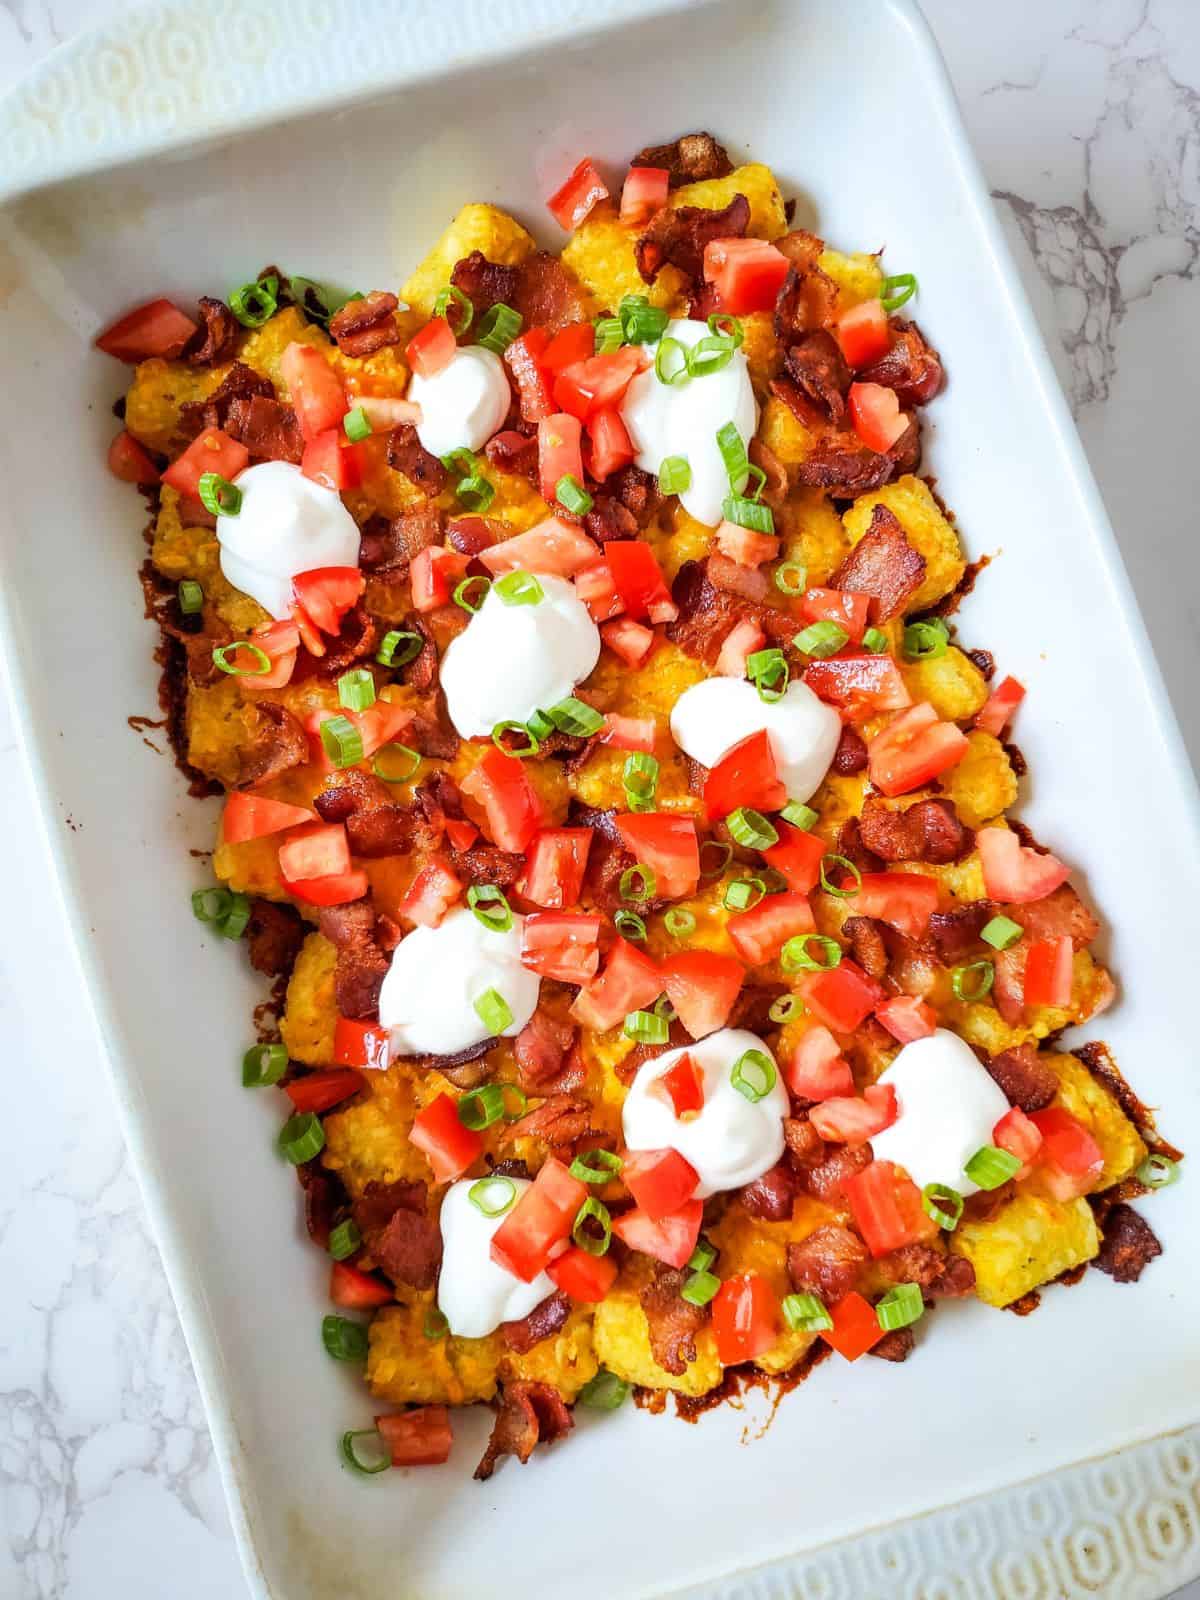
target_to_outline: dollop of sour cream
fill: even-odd
[[[288,618],[293,600],[292,580],[299,574],[323,567],[357,567],[361,540],[358,527],[337,493],[305,477],[298,466],[283,461],[268,461],[245,469],[235,480],[243,498],[237,515],[218,514],[217,525],[221,571],[231,585],[254,598],[276,621]]]
[[[523,1318],[554,1291],[554,1284],[544,1271],[526,1284],[491,1259],[491,1239],[512,1209],[511,1205],[501,1216],[486,1217],[469,1198],[475,1180],[465,1179],[453,1184],[443,1197],[439,1219],[444,1249],[437,1296],[438,1307],[446,1319],[451,1333],[459,1337],[482,1338],[494,1331],[502,1322]],[[517,1192],[513,1206],[531,1185],[529,1180],[513,1178],[511,1182]]]
[[[698,1180],[693,1198],[702,1198],[752,1182],[779,1161],[784,1149],[783,1119],[789,1114],[789,1099],[777,1070],[772,1088],[758,1101],[750,1101],[734,1086],[732,1075],[735,1064],[749,1050],[761,1052],[774,1064],[774,1057],[760,1039],[750,1031],[724,1028],[682,1049],[673,1050],[644,1063],[633,1080],[623,1106],[622,1119],[625,1144],[630,1150],[675,1149],[697,1170]],[[690,1055],[704,1081],[704,1107],[692,1117],[677,1119],[669,1094],[657,1082],[685,1054]]]
[[[454,1054],[490,1037],[474,1005],[489,989],[495,989],[511,1009],[513,1020],[500,1036],[513,1038],[531,1018],[538,1002],[540,979],[520,963],[523,917],[514,914],[509,930],[488,930],[467,907],[451,910],[437,928],[418,926],[399,943],[382,985],[379,1006],[381,1024],[389,1030],[394,1051],[402,1055]]]
[[[965,1196],[977,1192],[978,1186],[965,1175],[964,1164],[984,1146],[992,1143],[995,1124],[1009,1111],[1008,1099],[959,1035],[940,1028],[935,1033],[905,1045],[878,1081],[894,1086],[898,1104],[897,1121],[870,1141],[875,1158],[901,1165],[920,1188],[932,1183],[947,1184]]]
[[[563,700],[597,666],[601,644],[599,630],[568,580],[542,574],[537,577],[544,596],[534,605],[509,605],[493,586],[464,631],[450,642],[441,660],[440,679],[451,720],[462,738],[489,736],[498,722],[510,720],[526,722],[536,710],[545,710]]]
[[[462,447],[476,452],[502,426],[513,398],[502,361],[491,351],[477,344],[458,349],[443,368],[428,378],[414,372],[409,385],[408,399],[421,405],[422,419],[416,429],[423,448],[440,457]]]
[[[727,470],[716,440],[717,431],[732,420],[747,447],[757,428],[758,409],[750,381],[746,355],[738,348],[725,368],[671,385],[660,381],[653,367],[633,378],[620,409],[641,469],[657,475],[666,456],[684,456],[691,469],[691,484],[679,497],[684,509],[697,521],[715,527],[722,519],[722,504],[731,492]],[[664,335],[689,349],[711,333],[705,322],[681,319],[669,322]]]
[[[686,755],[708,767],[716,765],[734,746],[757,731],[766,729],[780,780],[784,783],[790,800],[805,801],[817,790],[829,769],[840,738],[842,724],[836,710],[822,702],[802,681],[792,681],[777,702],[763,702],[752,682],[717,675],[690,686],[678,697],[670,716],[671,735]]]

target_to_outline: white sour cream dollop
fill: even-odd
[[[475,1001],[494,988],[510,1008],[514,1019],[501,1036],[513,1038],[530,1019],[537,1005],[540,979],[520,963],[523,917],[514,914],[511,927],[503,933],[485,928],[469,908],[451,910],[437,928],[419,926],[400,941],[382,985],[379,1006],[381,1024],[390,1031],[393,1050],[400,1055],[453,1054],[490,1037],[475,1008]]]
[[[686,689],[676,702],[670,716],[671,735],[685,754],[709,768],[717,764],[734,746],[757,731],[767,730],[779,777],[792,800],[805,801],[817,790],[829,769],[840,738],[842,723],[835,709],[825,704],[801,681],[792,681],[779,701],[765,703],[751,682],[715,675]]]
[[[789,1099],[777,1070],[773,1087],[758,1101],[750,1101],[732,1084],[732,1068],[748,1049],[775,1059],[760,1039],[750,1031],[725,1028],[683,1049],[672,1050],[643,1064],[630,1087],[622,1112],[624,1140],[630,1150],[676,1149],[695,1168],[699,1178],[693,1198],[701,1198],[748,1184],[777,1163],[784,1152],[783,1120],[789,1113]],[[703,1075],[705,1103],[701,1111],[689,1119],[677,1119],[669,1093],[656,1085],[658,1080],[686,1053]]]
[[[670,386],[659,380],[653,367],[634,377],[627,390],[620,411],[636,452],[636,465],[656,476],[666,456],[685,456],[691,469],[691,486],[679,495],[683,507],[694,519],[713,527],[722,520],[722,503],[731,493],[727,470],[715,438],[719,429],[732,420],[747,447],[757,428],[758,410],[750,381],[746,356],[739,348],[724,369]],[[664,335],[689,349],[711,333],[705,322],[682,319],[670,322]]]
[[[544,1271],[526,1284],[490,1258],[491,1239],[513,1207],[500,1216],[487,1217],[471,1202],[469,1194],[475,1180],[465,1179],[452,1185],[444,1195],[439,1219],[444,1249],[436,1301],[453,1334],[459,1337],[482,1338],[494,1331],[502,1322],[522,1319],[556,1288]],[[514,1206],[530,1185],[529,1180],[512,1178],[517,1193]]]
[[[547,709],[570,695],[577,684],[589,675],[598,661],[601,643],[598,628],[568,580],[539,574],[543,598],[533,605],[507,605],[493,586],[464,631],[450,642],[441,661],[440,678],[451,720],[462,738],[489,736],[499,721],[527,721],[535,711]]]
[[[440,457],[462,447],[476,452],[502,426],[513,398],[503,364],[492,351],[474,344],[457,350],[446,365],[432,377],[412,376],[407,398],[421,406],[422,418],[416,429],[423,448]]]
[[[359,528],[336,492],[305,477],[298,466],[283,461],[269,461],[247,468],[235,480],[243,498],[238,515],[216,517],[221,570],[228,582],[257,601],[276,620],[288,618],[293,600],[292,579],[301,573],[324,567],[358,567],[360,544]]]
[[[965,1042],[954,1033],[940,1028],[932,1035],[906,1044],[878,1081],[894,1086],[898,1104],[898,1120],[870,1141],[875,1159],[889,1160],[904,1168],[920,1188],[932,1183],[947,1184],[965,1196],[977,1192],[978,1185],[965,1176],[964,1165],[981,1148],[992,1143],[994,1126],[1009,1110],[1008,1100]]]

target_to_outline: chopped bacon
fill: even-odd
[[[868,594],[874,599],[870,619],[876,623],[889,620],[903,610],[904,604],[920,586],[926,571],[926,560],[909,542],[902,526],[892,511],[882,504],[876,504],[866,533],[830,578],[830,587]]]
[[[985,1063],[988,1071],[1009,1101],[1027,1114],[1044,1109],[1053,1101],[1058,1089],[1058,1075],[1039,1054],[1034,1044],[1022,1044],[992,1055]]]
[[[299,465],[303,453],[304,443],[295,410],[289,405],[257,394],[246,397],[237,396],[230,401],[225,420],[225,431],[246,446],[252,460],[280,460]]]
[[[334,984],[338,1012],[346,1018],[370,1018],[377,1015],[379,994],[383,979],[389,969],[390,959],[377,940],[377,917],[369,898],[352,903],[322,908],[318,914],[318,925],[322,933],[337,949]]]
[[[225,429],[232,402],[237,399],[248,399],[255,396],[274,400],[274,390],[270,381],[240,361],[234,361],[222,381],[204,400],[183,402],[179,409],[180,432],[191,438],[208,429]]]
[[[788,375],[815,404],[823,408],[835,426],[842,427],[846,414],[846,396],[852,380],[852,373],[835,339],[824,328],[816,328],[802,334],[784,355],[784,368]]]
[[[182,353],[182,359],[193,366],[212,366],[229,358],[235,349],[239,330],[239,323],[227,305],[218,299],[202,296],[198,302],[203,325],[192,337]]]
[[[775,241],[776,247],[792,264],[777,297],[774,316],[774,326],[777,337],[785,348],[808,331],[831,328],[837,316],[839,297],[837,285],[820,267],[819,262],[824,249],[824,241],[805,230],[794,230]]]
[[[960,822],[953,801],[938,798],[920,801],[906,809],[895,809],[880,802],[868,800],[859,819],[860,836],[866,848],[886,862],[920,862],[943,865],[959,859],[973,847],[973,833]]]
[[[862,1272],[868,1260],[868,1251],[860,1238],[848,1228],[831,1223],[818,1228],[799,1243],[789,1244],[787,1251],[787,1270],[794,1290],[818,1295],[829,1304],[835,1303],[856,1289]]]
[[[964,1257],[940,1251],[933,1246],[922,1242],[914,1242],[895,1248],[878,1262],[879,1270],[896,1283],[915,1282],[925,1295],[937,1298],[961,1298],[970,1294],[976,1285],[973,1265]]]
[[[425,1183],[384,1183],[372,1181],[367,1183],[361,1197],[353,1203],[352,1210],[366,1249],[382,1271],[396,1283],[403,1283],[418,1289],[431,1289],[435,1284],[442,1257],[442,1241],[439,1225],[426,1214]]]
[[[682,1299],[680,1292],[688,1277],[687,1271],[658,1264],[653,1279],[640,1290],[639,1302],[645,1315],[652,1353],[656,1362],[668,1373],[679,1377],[697,1357],[695,1335],[709,1320],[709,1306],[697,1307]]]
[[[294,906],[255,898],[251,902],[251,913],[246,934],[251,965],[257,971],[276,977],[290,972],[305,937],[306,928]]]
[[[257,719],[249,744],[239,751],[238,788],[262,784],[307,761],[309,756],[308,737],[299,721],[283,706],[271,701],[262,701],[256,705]]]
[[[859,819],[851,816],[839,828],[836,843],[836,852],[849,860],[863,872],[873,872],[882,870],[884,863],[866,847],[862,840]]]
[[[389,520],[373,516],[362,531],[359,562],[363,571],[375,576],[400,576],[406,573],[411,562],[424,550],[440,543],[442,535],[441,514],[430,505]]]
[[[484,447],[484,453],[489,462],[499,470],[528,477],[535,484],[538,480],[537,435],[526,435],[515,429],[505,429],[488,440]]]
[[[725,149],[706,131],[681,136],[670,143],[644,149],[633,158],[631,166],[667,169],[670,188],[701,181],[728,176],[734,169]]]
[[[385,291],[372,291],[364,297],[348,300],[329,320],[329,332],[343,354],[353,358],[367,357],[382,348],[400,341],[401,333],[395,317],[399,302],[395,294]]]
[[[1108,1212],[1103,1221],[1101,1246],[1094,1265],[1120,1283],[1137,1282],[1148,1263],[1163,1252],[1161,1244],[1146,1221],[1127,1204],[1119,1203]]]
[[[472,303],[476,320],[498,302],[512,306],[517,292],[518,268],[490,261],[480,250],[475,250],[455,264],[450,277],[451,285],[465,294]]]
[[[537,1344],[561,1330],[570,1315],[570,1300],[566,1294],[555,1292],[542,1301],[523,1318],[501,1323],[500,1331],[507,1347],[519,1355],[525,1355]]]
[[[866,769],[869,759],[867,745],[859,733],[849,725],[845,725],[842,729],[831,765],[833,770],[841,775],[853,775]]]
[[[982,900],[963,904],[950,911],[931,913],[926,938],[936,951],[938,958],[946,965],[953,965],[963,960],[979,942],[982,930],[994,913],[991,902]]]
[[[314,798],[314,807],[325,822],[345,822],[352,853],[363,858],[375,859],[402,853],[413,846],[417,821],[412,810],[396,803],[382,780],[353,767],[341,773],[337,778]],[[427,836],[420,842],[427,848],[433,849],[441,840]]]
[[[447,472],[439,459],[423,448],[413,424],[403,424],[390,432],[387,444],[387,461],[389,466],[403,474],[429,498],[435,498],[446,486]]]
[[[592,509],[585,514],[583,524],[587,534],[601,546],[610,541],[636,538],[639,530],[637,520],[619,498],[608,492],[595,494]]]
[[[888,968],[888,952],[885,940],[885,925],[874,918],[865,916],[852,916],[843,924],[842,933],[850,942],[850,948],[853,958],[871,978],[878,980],[886,975]]]
[[[501,1458],[514,1455],[521,1464],[527,1462],[537,1444],[553,1442],[570,1431],[574,1424],[572,1416],[558,1390],[546,1383],[512,1380],[501,1385],[497,1415],[486,1450],[473,1476],[478,1480],[489,1480]]]
[[[654,516],[663,499],[658,489],[656,477],[633,464],[629,464],[613,473],[606,482],[605,492],[614,494],[635,519],[639,528],[645,528]]]
[[[707,562],[708,579],[718,588],[746,600],[757,603],[764,602],[770,591],[770,585],[766,574],[737,560],[719,550],[709,556]]]
[[[1076,950],[1085,949],[1099,933],[1099,922],[1070,884],[1063,884],[1041,899],[1023,903],[1016,908],[1014,919],[1022,925],[1028,938],[1032,940],[1049,940],[1069,936]]]
[[[560,1089],[564,1087],[559,1080],[576,1035],[574,1024],[558,1020],[540,1007],[516,1037],[514,1049],[522,1089],[531,1094],[544,1093],[553,1086]]]
[[[785,1118],[783,1124],[788,1156],[795,1170],[819,1166],[825,1158],[826,1146],[806,1115]]]
[[[348,667],[374,650],[377,632],[376,625],[361,601],[354,604],[341,618],[336,634],[326,637],[326,652],[315,665],[315,671],[320,677],[335,678]]]
[[[304,1191],[304,1215],[306,1230],[313,1241],[323,1250],[327,1250],[331,1231],[337,1220],[338,1213],[345,1202],[345,1194],[340,1183],[333,1174],[312,1170],[312,1166],[301,1166],[296,1170]]]
[[[743,1186],[738,1192],[742,1205],[751,1216],[768,1221],[785,1221],[791,1219],[795,1192],[795,1184],[791,1170],[785,1162],[781,1161],[750,1183]]]
[[[769,387],[772,394],[789,408],[807,430],[816,434],[816,441],[807,456],[792,469],[795,482],[805,486],[822,488],[835,498],[851,499],[880,488],[902,473],[915,471],[920,461],[921,440],[919,424],[915,418],[886,453],[881,454],[865,446],[853,432],[833,429],[797,386],[787,376],[771,379]]]
[[[902,319],[895,319],[889,324],[894,339],[891,347],[878,361],[860,374],[861,380],[885,386],[893,390],[903,408],[922,405],[933,399],[943,386],[944,374],[940,356],[925,340],[917,326]]]
[[[757,436],[750,441],[748,452],[750,461],[765,473],[765,481],[762,486],[760,497],[764,503],[776,510],[780,509],[787,496],[789,482],[787,470],[773,451]]]
[[[820,1164],[807,1169],[802,1174],[802,1186],[815,1198],[831,1203],[839,1203],[844,1182],[870,1164],[871,1154],[869,1144],[853,1147],[839,1146],[832,1149]]]
[[[902,1363],[911,1354],[915,1344],[915,1336],[912,1327],[906,1327],[891,1330],[880,1339],[869,1352],[870,1355],[894,1363]]]
[[[554,255],[539,251],[524,259],[518,269],[517,287],[511,305],[522,317],[525,328],[544,329],[555,334],[569,323],[588,320],[591,316],[590,303],[586,292],[564,264]]]
[[[549,1095],[540,1105],[509,1126],[501,1136],[502,1143],[510,1144],[524,1138],[533,1137],[541,1140],[550,1148],[561,1148],[573,1145],[586,1134],[592,1131],[590,1127],[591,1106],[588,1102],[561,1092]]]
[[[637,241],[635,251],[639,272],[645,282],[654,284],[663,266],[671,264],[693,281],[699,282],[703,275],[704,250],[710,240],[744,236],[750,220],[750,206],[745,196],[738,193],[722,210],[699,207],[665,207],[654,216],[648,229]]]
[[[786,645],[795,631],[795,620],[786,613],[752,601],[719,585],[713,574],[713,557],[699,562],[684,562],[672,585],[672,598],[679,611],[678,618],[667,626],[667,637],[686,654],[713,666],[732,627],[745,618],[756,622],[774,644]],[[744,571],[730,561],[724,564],[736,573]],[[724,571],[718,566],[717,575],[724,577]]]

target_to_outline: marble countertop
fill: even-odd
[[[8,855],[7,916],[0,920],[0,1056],[6,1065],[6,1158],[0,1168],[0,1596],[8,1600],[226,1600],[245,1594],[198,1393],[177,1319],[117,1123],[58,908],[43,892],[49,871],[43,845],[23,827],[24,849]],[[1193,439],[1200,343],[1200,11],[1194,0],[1012,0],[1005,6],[922,0],[951,70],[968,125],[1109,509],[1192,756],[1200,763],[1200,563],[1192,553],[1200,458]],[[133,8],[124,0],[0,0],[0,92],[49,50],[98,18]],[[31,802],[7,707],[0,698],[0,818],[27,819]]]

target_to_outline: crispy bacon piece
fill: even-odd
[[[1148,1263],[1162,1253],[1161,1243],[1143,1217],[1126,1204],[1118,1203],[1109,1210],[1103,1222],[1101,1246],[1094,1265],[1120,1283],[1137,1282]]]
[[[807,457],[793,468],[794,481],[804,486],[822,488],[836,499],[852,499],[883,486],[899,474],[915,471],[920,462],[921,444],[919,424],[914,417],[905,431],[887,453],[875,452],[862,443],[853,432],[835,429],[789,377],[771,379],[769,387],[772,394],[789,408],[806,429],[817,437]]]
[[[352,853],[368,859],[375,859],[401,853],[412,848],[414,843],[415,821],[412,810],[396,803],[381,780],[356,768],[351,768],[338,775],[337,781],[330,784],[314,798],[314,807],[325,822],[345,824]],[[435,848],[438,840],[421,840],[425,848]]]
[[[926,571],[926,560],[909,542],[899,521],[891,510],[882,504],[876,504],[866,533],[829,579],[831,588],[868,594],[872,597],[871,620],[876,623],[886,621],[900,613],[909,597],[919,588]]]
[[[994,913],[991,901],[982,900],[963,904],[950,911],[932,913],[926,933],[926,939],[944,965],[951,966],[963,960],[979,942],[981,931]]]
[[[490,261],[480,250],[475,250],[455,264],[451,274],[450,284],[465,294],[472,303],[476,320],[498,302],[512,306],[517,292],[518,269]]]
[[[639,1301],[646,1318],[652,1353],[658,1364],[669,1373],[679,1377],[697,1357],[695,1334],[709,1321],[709,1306],[697,1307],[682,1299],[680,1292],[688,1276],[686,1271],[659,1265],[653,1278],[639,1293]]]
[[[886,975],[888,967],[888,952],[885,940],[883,924],[875,919],[864,916],[851,916],[844,922],[842,929],[843,935],[849,939],[853,958],[869,977],[879,980]]]
[[[391,963],[377,940],[377,920],[375,910],[369,899],[365,898],[348,904],[321,908],[318,913],[318,926],[322,934],[335,946],[337,953],[334,983],[338,1012],[348,1018],[371,1018],[377,1015],[380,987]]]
[[[308,738],[300,722],[282,705],[265,700],[256,704],[258,719],[248,745],[239,749],[237,787],[245,787],[266,782],[308,760]]]
[[[465,851],[451,850],[449,856],[455,872],[469,885],[493,884],[505,889],[514,883],[524,871],[525,859],[522,855],[505,851],[496,846],[478,842]]]
[[[667,169],[670,189],[686,184],[726,176],[734,170],[726,150],[706,131],[681,136],[670,143],[642,149],[630,165]]]
[[[590,320],[591,313],[589,298],[578,281],[556,256],[540,251],[524,259],[517,270],[517,282],[512,307],[521,314],[525,328],[537,326],[556,333],[571,322]]]
[[[413,424],[402,424],[391,431],[387,445],[387,461],[389,466],[400,472],[431,499],[436,497],[445,487],[447,475],[446,470],[439,459],[423,448]]]
[[[318,677],[335,678],[354,663],[374,651],[377,631],[375,622],[360,600],[342,618],[337,634],[326,640],[326,654],[314,663],[313,669]]]
[[[804,1116],[785,1117],[783,1125],[788,1156],[795,1170],[819,1166],[824,1160],[826,1146],[805,1114]]]
[[[666,627],[667,637],[688,655],[714,667],[723,644],[732,627],[744,617],[755,621],[773,643],[787,648],[795,631],[795,620],[783,612],[764,604],[754,602],[719,585],[712,574],[712,562],[718,558],[710,557],[703,561],[683,563],[672,585],[672,597],[679,611],[678,617]],[[724,578],[726,570],[719,566],[716,572]],[[728,568],[736,568],[736,563],[728,562]]]
[[[570,1315],[570,1300],[563,1292],[555,1292],[542,1301],[524,1318],[501,1323],[500,1330],[507,1347],[518,1354],[526,1354],[538,1343],[560,1331]]]
[[[445,1055],[429,1054],[406,1058],[416,1070],[423,1072],[436,1071],[449,1079],[458,1088],[465,1091],[476,1087],[491,1076],[488,1063],[483,1059],[491,1049],[494,1041],[489,1038],[460,1051]]]
[[[859,818],[849,817],[841,826],[837,837],[836,852],[848,859],[863,872],[877,872],[883,870],[883,861],[867,848],[862,839]]]
[[[910,1326],[888,1331],[872,1348],[869,1355],[894,1363],[900,1363],[906,1360],[913,1350],[915,1343],[914,1331]]]
[[[661,504],[663,498],[658,489],[657,477],[631,463],[612,474],[606,481],[606,491],[613,493],[634,517],[639,529],[645,528]]]
[[[829,1303],[834,1303],[856,1288],[861,1273],[868,1260],[868,1249],[856,1234],[842,1226],[831,1224],[818,1228],[801,1242],[790,1244],[787,1251],[787,1269],[793,1286],[797,1291],[816,1294]]]
[[[1027,1113],[1042,1110],[1053,1101],[1058,1087],[1058,1075],[1039,1054],[1035,1045],[1026,1043],[995,1054],[983,1062],[988,1071],[1009,1101]]]
[[[441,542],[442,532],[441,513],[431,505],[389,520],[374,515],[363,528],[360,547],[360,565],[363,571],[374,576],[403,575],[414,558],[423,550]]]
[[[367,357],[385,346],[398,343],[401,335],[395,316],[399,303],[397,296],[389,291],[372,291],[364,297],[348,301],[329,319],[329,332],[343,354],[353,358]]]
[[[540,1007],[517,1036],[514,1045],[514,1052],[519,1071],[521,1088],[528,1094],[546,1093],[552,1086],[561,1090],[566,1087],[559,1081],[576,1036],[577,1029],[568,1022],[556,1018]]]
[[[835,339],[825,328],[816,328],[800,335],[784,356],[784,368],[788,375],[815,404],[823,408],[835,426],[841,427],[846,417],[846,396],[852,380],[852,373]]]
[[[976,1224],[988,1222],[1005,1208],[1016,1192],[1016,1185],[1011,1180],[990,1191],[983,1190],[965,1198],[962,1221],[967,1223]]]
[[[229,403],[225,423],[225,431],[246,446],[252,460],[280,460],[296,464],[300,462],[303,451],[303,439],[296,414],[292,407],[277,400],[257,395],[236,396]]]
[[[920,862],[943,865],[959,859],[973,847],[974,835],[959,819],[954,803],[948,799],[937,798],[920,801],[906,809],[894,809],[879,801],[868,800],[859,819],[861,839],[871,852],[886,862]]]
[[[319,1248],[327,1251],[331,1231],[337,1219],[338,1212],[346,1203],[345,1193],[339,1180],[331,1173],[322,1172],[316,1162],[304,1164],[296,1169],[304,1192],[304,1215],[306,1231]]]
[[[791,1218],[795,1193],[795,1183],[790,1167],[783,1160],[738,1191],[741,1203],[750,1215],[765,1221],[785,1221]]]
[[[1070,936],[1076,950],[1085,949],[1099,933],[1099,922],[1070,884],[1063,884],[1043,899],[1023,904],[1016,908],[1013,919],[1021,924],[1030,940],[1051,939]]]
[[[294,906],[286,903],[282,904],[255,897],[251,902],[251,912],[246,934],[251,965],[257,971],[276,977],[290,972],[305,937],[305,926]]]
[[[367,1184],[361,1197],[352,1204],[352,1213],[362,1235],[365,1248],[389,1278],[417,1289],[431,1289],[436,1282],[442,1258],[442,1241],[439,1225],[426,1213],[426,1191],[424,1182],[402,1182],[384,1183],[372,1181]]]
[[[564,1148],[574,1144],[590,1131],[590,1103],[566,1093],[555,1093],[548,1096],[543,1103],[509,1126],[501,1136],[501,1143],[510,1144],[526,1137],[536,1137],[552,1148]]]
[[[239,323],[227,305],[219,299],[201,296],[198,303],[202,324],[183,351],[181,359],[193,366],[213,366],[231,356],[236,346],[239,329]]]
[[[602,545],[610,541],[636,538],[639,530],[636,518],[617,497],[607,492],[599,492],[595,495],[592,509],[584,515],[583,524],[586,534]]]
[[[757,436],[750,441],[748,452],[750,461],[766,474],[766,480],[762,487],[760,499],[775,510],[779,510],[786,499],[789,483],[787,470],[773,451]]]
[[[807,1169],[801,1175],[802,1184],[809,1194],[827,1203],[839,1204],[843,1183],[870,1163],[871,1158],[869,1146],[865,1144],[852,1149],[846,1146],[834,1147],[820,1164]]]
[[[971,1293],[976,1282],[973,1265],[965,1257],[942,1252],[927,1244],[911,1243],[892,1251],[879,1262],[880,1270],[895,1282],[915,1282],[925,1295],[938,1298],[961,1298]]]
[[[466,516],[453,519],[447,525],[446,543],[458,552],[472,557],[489,548],[499,540],[509,536],[506,526],[478,516]]]
[[[476,1480],[486,1480],[491,1477],[498,1462],[506,1456],[514,1456],[523,1464],[527,1462],[537,1444],[554,1442],[573,1428],[573,1418],[560,1393],[551,1384],[513,1380],[502,1385],[496,1419],[486,1450],[474,1474]]]
[[[776,248],[789,259],[791,268],[780,289],[775,305],[774,326],[777,337],[785,347],[807,332],[831,327],[838,310],[838,286],[818,265],[825,241],[805,230],[794,230],[775,241]]]
[[[770,584],[765,572],[756,567],[747,566],[718,551],[709,556],[707,562],[708,577],[716,587],[755,603],[763,603],[770,592]]]
[[[879,361],[859,375],[859,381],[874,383],[894,389],[903,409],[925,404],[937,395],[944,383],[944,371],[939,355],[926,341],[917,326],[913,323],[898,318],[891,321],[894,343]]]
[[[203,400],[183,402],[179,408],[180,430],[186,437],[193,437],[206,429],[224,429],[228,421],[231,403],[238,398],[246,399],[257,396],[274,400],[274,390],[270,381],[242,362],[235,361],[218,386]]]
[[[508,428],[492,436],[485,444],[484,453],[489,462],[500,470],[525,476],[536,484],[538,477],[538,456],[536,435],[526,435],[513,428]]]
[[[687,277],[697,282],[703,278],[703,259],[706,246],[711,240],[744,236],[750,219],[750,204],[744,195],[737,194],[724,209],[717,210],[701,207],[662,208],[654,216],[647,231],[636,241],[635,252],[639,272],[645,282],[654,283],[664,265],[673,265]]]
[[[847,724],[842,728],[838,744],[831,764],[834,771],[842,775],[852,775],[865,770],[869,759],[866,743],[855,729]]]

